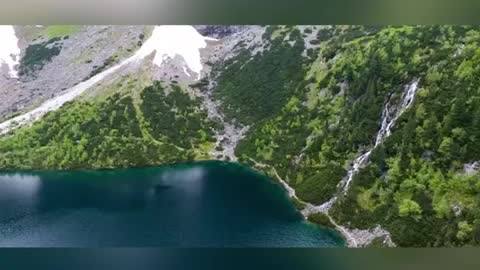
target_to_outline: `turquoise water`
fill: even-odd
[[[237,164],[220,162],[205,162],[143,169],[129,169],[102,171],[62,172],[16,172],[0,173],[0,246],[57,247],[107,247],[130,246],[191,247],[320,247],[343,246],[344,242],[336,233],[304,221],[280,186],[264,176]]]

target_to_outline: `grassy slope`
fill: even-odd
[[[44,30],[44,34],[46,34],[50,40],[51,39],[56,37],[60,37],[72,35],[80,31],[82,26],[78,25],[54,25],[53,26],[49,26]]]

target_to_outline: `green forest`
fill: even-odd
[[[141,92],[141,101],[135,101],[131,95],[122,96],[117,93],[100,102],[88,101],[77,101],[66,104],[60,109],[50,113],[31,127],[22,128],[14,133],[0,138],[0,168],[5,169],[57,169],[66,170],[108,168],[139,167],[180,162],[203,158],[208,159],[208,154],[202,150],[212,141],[211,123],[205,118],[205,113],[198,108],[198,100],[194,99],[178,86],[162,86],[161,82],[156,81]]]

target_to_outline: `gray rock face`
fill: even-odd
[[[246,49],[250,51],[253,56],[263,51],[265,45],[265,41],[261,38],[265,31],[265,27],[252,25],[253,26],[243,26],[239,28],[237,32],[231,34],[223,37],[218,43],[205,53],[205,57],[209,62],[214,63],[220,63],[225,61],[233,57],[239,53],[242,49]]]
[[[468,175],[472,175],[475,174],[480,171],[480,161],[475,161],[470,163],[464,164],[464,173]]]
[[[194,27],[198,32],[204,36],[212,37],[213,38],[220,39],[233,34],[241,31],[248,26],[234,25],[195,25]]]
[[[462,203],[461,202],[457,202],[451,205],[452,212],[453,211],[455,216],[458,217],[462,214],[464,207]]]

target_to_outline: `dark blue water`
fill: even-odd
[[[335,233],[304,221],[279,185],[265,177],[237,164],[217,162],[206,162],[153,168],[104,171],[66,172],[16,172],[0,173],[0,246],[83,247],[150,246],[175,247],[310,247],[343,246],[343,240]]]

